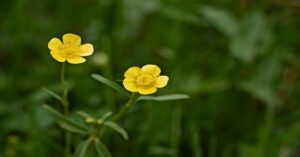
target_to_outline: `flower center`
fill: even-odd
[[[154,79],[152,75],[148,74],[143,74],[139,76],[136,78],[136,83],[140,86],[147,86],[151,85],[154,81]]]
[[[69,45],[65,45],[64,49],[65,53],[65,57],[67,58],[71,57],[76,56],[80,53],[77,52],[79,52],[79,48],[75,46]]]

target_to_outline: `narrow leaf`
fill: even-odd
[[[108,149],[107,148],[101,141],[97,140],[98,141],[95,141],[94,145],[98,156],[101,157],[112,157],[112,156]]]
[[[213,24],[213,26],[220,30],[221,32],[230,37],[232,37],[236,35],[238,33],[239,29],[239,24],[236,19],[232,14],[225,10],[215,8],[211,7],[203,7],[200,12],[209,22]]]
[[[62,97],[57,94],[54,92],[44,87],[43,86],[42,90],[50,95],[56,99],[60,101],[62,100]]]
[[[112,115],[112,112],[108,112],[104,114],[101,118],[101,120],[105,120],[106,119]]]
[[[129,97],[131,95],[126,91],[118,84],[108,79],[103,77],[103,76],[96,74],[92,74],[91,77],[104,84],[108,86],[122,94]]]
[[[140,100],[146,100],[161,101],[170,101],[174,100],[189,99],[190,97],[190,96],[183,94],[169,94],[169,95],[153,96],[142,96],[137,99]]]
[[[72,132],[85,135],[85,134],[89,133],[86,131],[82,131],[82,130],[77,128],[73,126],[68,124],[68,123],[61,122],[59,123],[60,127],[61,127],[71,132]]]
[[[51,107],[47,105],[43,105],[44,108],[48,111],[59,120],[60,120],[75,128],[77,128],[77,129],[82,131],[85,132],[88,130],[87,128],[79,124],[78,123],[71,120],[66,117],[60,113],[56,111],[56,110]]]
[[[85,154],[88,148],[92,141],[92,138],[90,138],[85,141],[80,143],[77,148],[76,152],[75,157],[84,157]]]
[[[125,140],[128,140],[128,135],[126,131],[121,127],[117,124],[113,122],[109,121],[106,121],[105,123],[104,121],[104,125],[109,127],[121,134]]]
[[[85,112],[81,111],[77,112],[79,115],[85,118],[93,118],[91,115]]]

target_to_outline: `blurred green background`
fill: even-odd
[[[60,38],[64,33],[75,33],[81,36],[84,43],[94,43],[95,53],[87,59],[86,63],[78,65],[67,65],[66,79],[71,87],[70,98],[72,114],[81,109],[96,116],[109,110],[116,111],[127,100],[122,96],[91,78],[90,74],[97,73],[116,81],[122,79],[124,71],[131,66],[142,66],[150,63],[159,65],[165,74],[171,78],[167,87],[160,90],[157,94],[184,93],[192,97],[188,100],[165,102],[139,102],[120,123],[129,132],[130,140],[125,142],[117,133],[104,140],[115,157],[293,157],[300,157],[300,114],[299,98],[300,46],[299,0],[213,0],[207,1],[185,0],[67,0],[1,0],[0,11],[0,157],[44,157],[63,156],[63,133],[52,117],[42,108],[42,104],[46,103],[59,109],[60,104],[40,89],[44,87],[60,92],[60,64],[51,57],[47,45],[49,40],[54,37]],[[75,145],[83,137],[77,136],[73,140]]]

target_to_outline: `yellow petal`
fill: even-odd
[[[56,51],[51,51],[50,53],[52,57],[56,60],[60,62],[65,62],[66,60],[65,56],[60,53]]]
[[[140,94],[145,95],[152,94],[156,92],[157,90],[157,88],[153,87],[149,87],[151,88],[139,88],[138,91]]]
[[[132,67],[130,68],[125,72],[124,77],[126,78],[130,78],[128,77],[134,78],[138,76],[139,74],[140,76],[141,70],[139,67]]]
[[[83,56],[88,56],[92,54],[93,54],[94,49],[92,44],[83,44],[85,45],[81,45],[80,48],[81,52],[80,55]]]
[[[77,35],[69,33],[64,35],[63,36],[63,43],[68,45],[79,46],[81,43],[81,37]]]
[[[130,78],[126,78],[123,80],[123,84],[126,90],[127,89],[129,91],[133,92],[137,92],[138,91],[138,87],[134,81],[134,79]]]
[[[63,45],[63,44],[60,39],[56,38],[52,38],[49,42],[48,44],[48,48],[53,51],[57,51],[62,49]]]
[[[169,78],[168,76],[159,76],[156,80],[156,82],[155,87],[160,88],[165,87],[167,85]]]
[[[67,61],[72,64],[78,64],[82,63],[86,61],[87,60],[80,56],[73,56],[68,58],[67,57]]]
[[[150,64],[149,64],[147,65],[146,65],[141,68],[142,72],[150,74],[154,76],[155,77],[159,76],[159,75],[161,71],[161,70],[158,66]]]

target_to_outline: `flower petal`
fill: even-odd
[[[141,68],[142,72],[150,74],[154,76],[155,77],[159,76],[159,75],[161,71],[161,69],[156,65],[155,65],[150,64],[146,65]]]
[[[83,56],[88,56],[93,54],[94,50],[93,45],[88,43],[88,44],[81,45],[80,48],[81,52],[80,55]]]
[[[138,76],[141,72],[141,69],[138,67],[132,67],[130,68],[125,72],[124,77],[127,78],[134,78]]]
[[[57,51],[62,49],[63,45],[63,44],[60,39],[56,38],[52,38],[49,42],[48,44],[48,48],[53,51]]]
[[[134,79],[130,78],[126,78],[123,80],[123,84],[126,90],[127,89],[129,91],[133,92],[137,92],[138,91],[138,87],[134,81],[136,81]]]
[[[56,51],[50,51],[51,56],[56,60],[60,62],[65,62],[66,60],[65,56],[60,53]]]
[[[69,45],[79,46],[81,43],[81,37],[77,35],[69,33],[64,35],[63,36],[63,43]]]
[[[73,56],[68,58],[67,57],[67,61],[72,64],[78,64],[82,63],[86,61],[87,60],[80,56]]]
[[[139,88],[138,92],[143,95],[153,94],[154,93],[157,91],[157,88],[153,87],[149,88]]]
[[[156,80],[156,82],[155,87],[160,88],[165,87],[167,85],[169,78],[168,76],[159,76]]]

